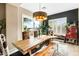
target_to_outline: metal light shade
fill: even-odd
[[[47,13],[42,11],[38,11],[33,13],[33,17],[38,21],[43,21],[47,19]]]

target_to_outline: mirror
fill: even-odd
[[[25,39],[29,38],[29,35],[32,36],[30,35],[37,36],[38,32],[37,34],[35,33],[40,31],[39,30],[40,22],[33,19],[33,18],[23,14],[22,17],[22,33],[23,39]],[[27,36],[27,37],[26,38],[26,36]]]

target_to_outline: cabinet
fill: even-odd
[[[24,40],[25,39],[29,39],[29,32],[28,32],[24,31],[26,32],[22,32],[22,39]]]

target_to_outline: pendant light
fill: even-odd
[[[34,12],[33,14],[33,18],[38,21],[42,21],[47,20],[47,13],[43,11],[41,11],[40,7],[41,9],[41,5],[39,3],[39,11]],[[44,8],[45,8],[45,7],[44,6]]]

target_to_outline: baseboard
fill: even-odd
[[[14,48],[9,51],[9,55],[10,55],[18,51],[18,49]]]

